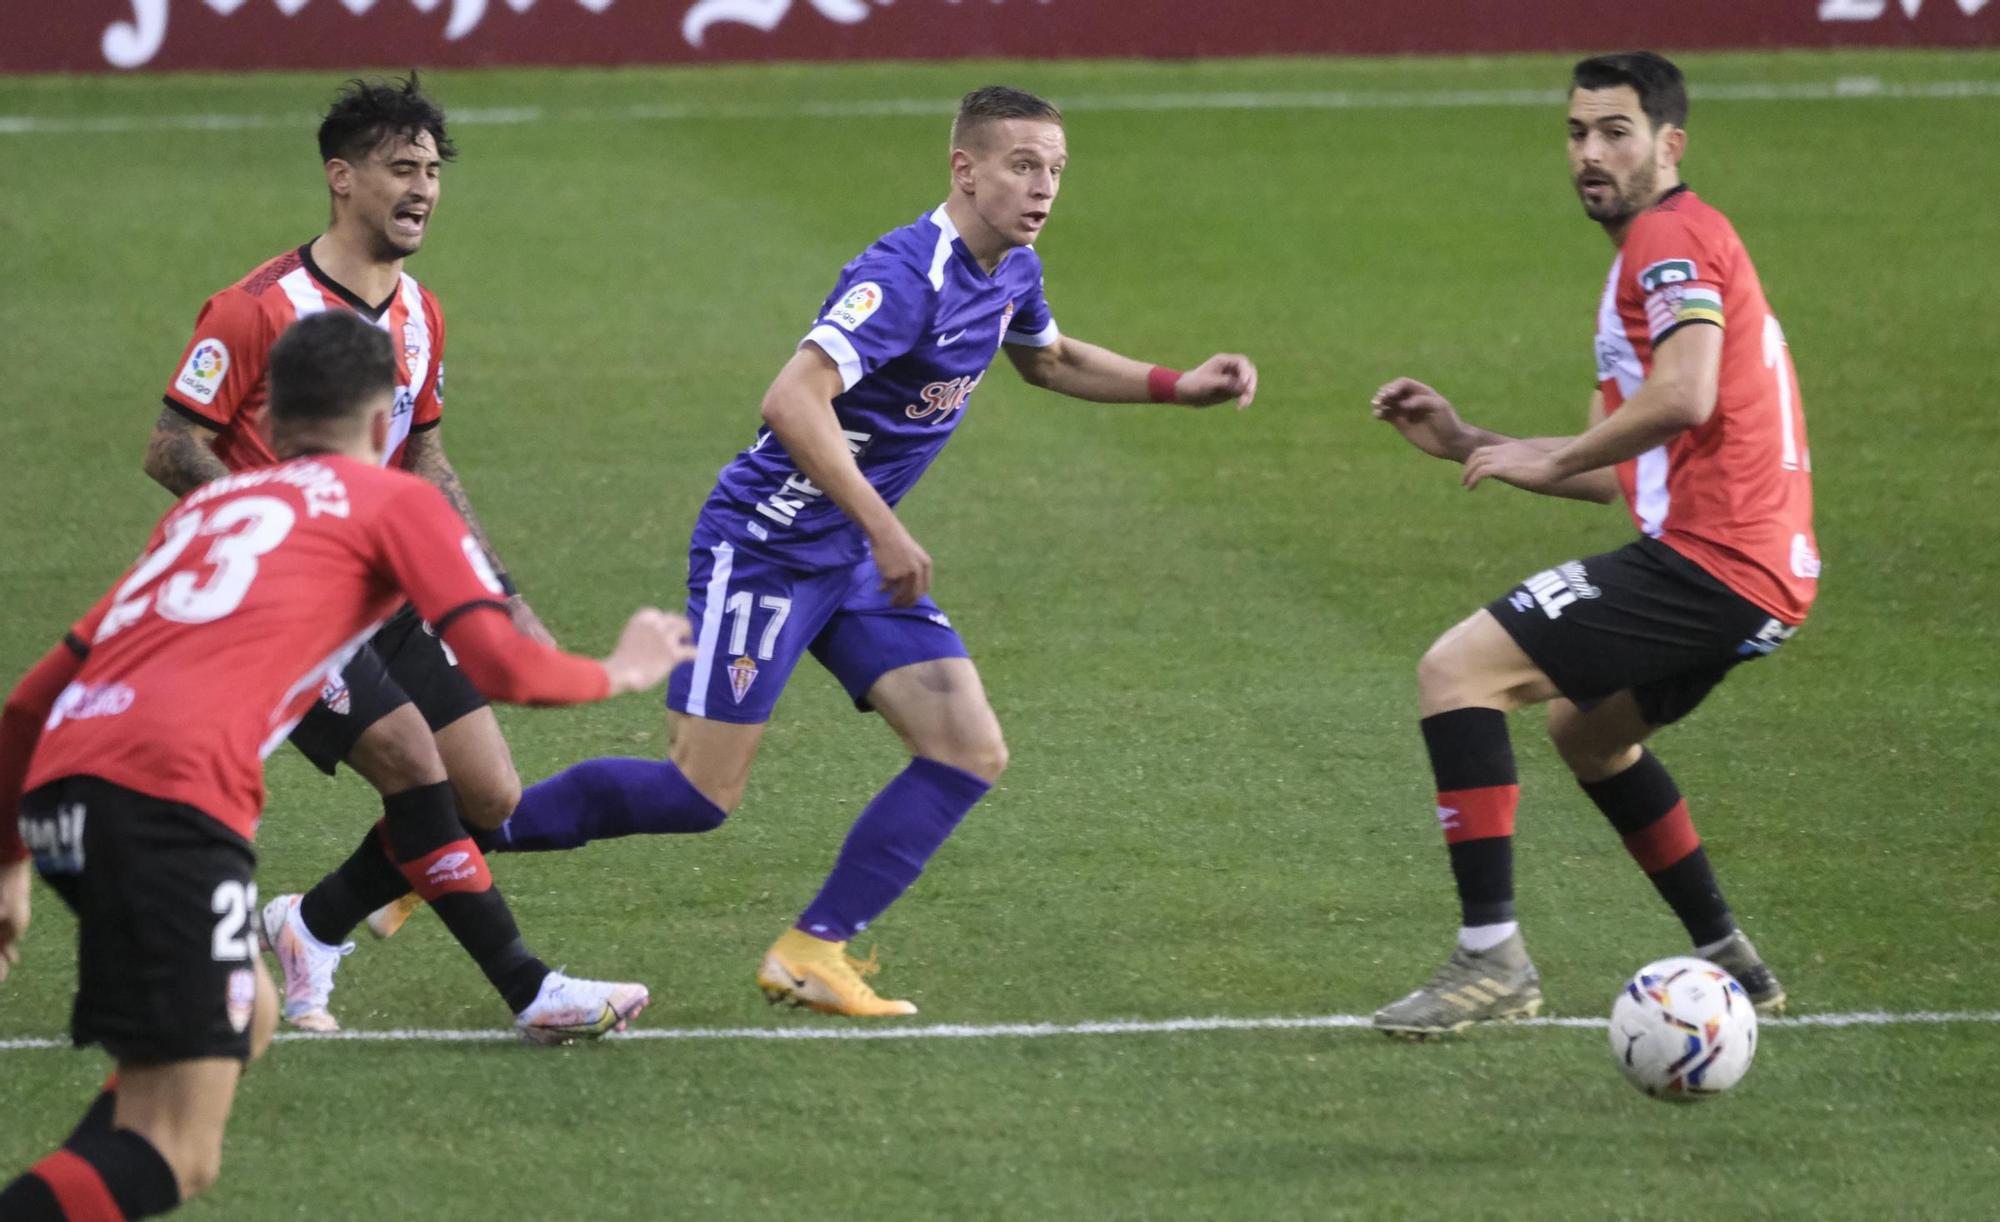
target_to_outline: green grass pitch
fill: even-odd
[[[1007,64],[436,75],[434,91],[465,118],[434,234],[412,266],[450,313],[448,447],[516,577],[566,643],[601,651],[633,605],[679,604],[687,529],[716,469],[752,435],[757,400],[846,257],[943,198],[944,108],[966,88],[1000,78],[1069,102],[1072,167],[1044,242],[1049,294],[1065,332],[1169,364],[1240,349],[1261,362],[1262,395],[1249,414],[1087,406],[1039,394],[998,369],[904,516],[936,560],[936,594],[972,646],[1012,744],[1013,770],[877,930],[890,988],[948,1024],[1365,1013],[1420,981],[1447,949],[1456,917],[1414,720],[1414,661],[1438,631],[1527,572],[1628,539],[1624,513],[1490,488],[1471,494],[1366,416],[1373,387],[1404,372],[1435,382],[1475,420],[1512,433],[1573,431],[1590,395],[1592,317],[1610,251],[1566,188],[1559,104],[1147,110],[1104,103],[1173,94],[1558,89],[1566,60]],[[876,1042],[630,1041],[551,1052],[506,1044],[280,1044],[242,1086],[219,1187],[189,1217],[1056,1219],[1637,1218],[1699,1208],[1725,1218],[1993,1217],[2000,1209],[2000,1026],[1774,1028],[1741,1090],[1695,1110],[1649,1103],[1614,1073],[1600,1031],[1538,1026],[1412,1048],[1355,1029]],[[1804,1013],[2000,1010],[1994,726],[2000,717],[1995,283],[2000,283],[2000,56],[1938,53],[1687,57],[1696,89],[1847,81],[1849,97],[1695,101],[1686,175],[1743,233],[1793,345],[1809,418],[1826,580],[1807,630],[1661,739],[1734,902]],[[324,223],[311,128],[331,76],[0,81],[0,115],[91,121],[0,135],[5,585],[0,671],[17,676],[128,561],[166,499],[138,470],[148,429],[202,297]],[[552,963],[651,984],[648,1028],[840,1026],[765,1006],[750,980],[759,952],[811,895],[851,816],[899,765],[894,738],[807,666],[781,704],[744,806],[720,833],[496,863],[530,940]],[[1682,946],[1675,924],[1522,715],[1521,913],[1556,1015],[1599,1017],[1625,972]],[[343,967],[335,1007],[350,1028],[496,1029],[508,1017],[431,917],[388,944],[366,944]],[[310,884],[374,818],[368,789],[279,752],[260,847],[266,895]],[[95,1053],[0,1050],[0,1177],[25,1166],[67,1132],[103,1069]],[[529,781],[582,756],[663,749],[655,697],[502,718]],[[71,984],[72,924],[45,890],[20,972],[0,988],[0,1041],[61,1033]],[[265,126],[132,129],[131,116],[279,115]],[[1854,81],[1987,83],[1963,98],[1871,95]],[[814,105],[935,99],[938,114],[813,115]],[[472,122],[484,108],[543,107],[535,122]],[[629,119],[633,105],[696,107],[695,118]]]

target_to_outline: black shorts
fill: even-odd
[[[1486,608],[1565,697],[1586,708],[1620,691],[1631,689],[1648,724],[1661,727],[1689,714],[1736,664],[1772,653],[1797,630],[1737,594],[1694,563],[1655,539],[1643,538],[1615,551],[1566,563],[1534,575]]]
[[[78,917],[78,986],[70,1027],[75,1045],[101,1044],[119,1061],[153,1064],[207,1057],[247,1059],[256,994],[254,854],[249,844],[219,822],[191,806],[157,799],[91,777],[72,777],[40,787],[24,798],[20,824],[40,874]]]
[[[462,673],[448,647],[407,604],[326,684],[321,696],[293,731],[290,741],[325,774],[332,776],[368,727],[404,704],[414,703],[434,733],[489,703]]]

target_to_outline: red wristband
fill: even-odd
[[[1153,402],[1168,403],[1176,401],[1176,387],[1181,376],[1180,372],[1164,366],[1154,366],[1150,371],[1147,378],[1148,395]]]

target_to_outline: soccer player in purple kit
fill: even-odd
[[[1060,111],[1035,95],[995,85],[965,96],[951,130],[951,191],[945,204],[881,238],[844,267],[816,322],[765,394],[757,439],[724,468],[696,523],[690,547],[689,618],[698,625],[698,657],[669,683],[670,759],[591,759],[530,788],[491,846],[493,852],[551,850],[634,833],[700,832],[716,828],[738,804],[772,708],[799,658],[808,651],[841,682],[859,709],[881,713],[913,758],[858,816],[820,893],[765,955],[755,978],[768,997],[828,1013],[874,1016],[914,1014],[912,1002],[880,998],[864,979],[875,967],[847,956],[844,948],[915,881],[932,855],[1004,771],[1008,757],[1000,727],[963,643],[929,593],[933,561],[893,512],[947,442],[997,351],[1004,350],[1027,382],[1077,398],[1108,403],[1251,404],[1257,371],[1243,355],[1218,354],[1185,373],[1140,362],[1062,335],[1043,296],[1041,263],[1032,245],[1048,220],[1068,157]]]

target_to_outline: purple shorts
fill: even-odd
[[[820,571],[801,571],[747,553],[699,528],[690,549],[687,614],[697,633],[698,657],[672,672],[665,702],[672,711],[737,724],[764,724],[799,659],[807,650],[838,679],[860,710],[869,711],[865,694],[884,673],[922,661],[969,656],[948,618],[928,596],[909,607],[892,607],[871,555],[850,566]]]

